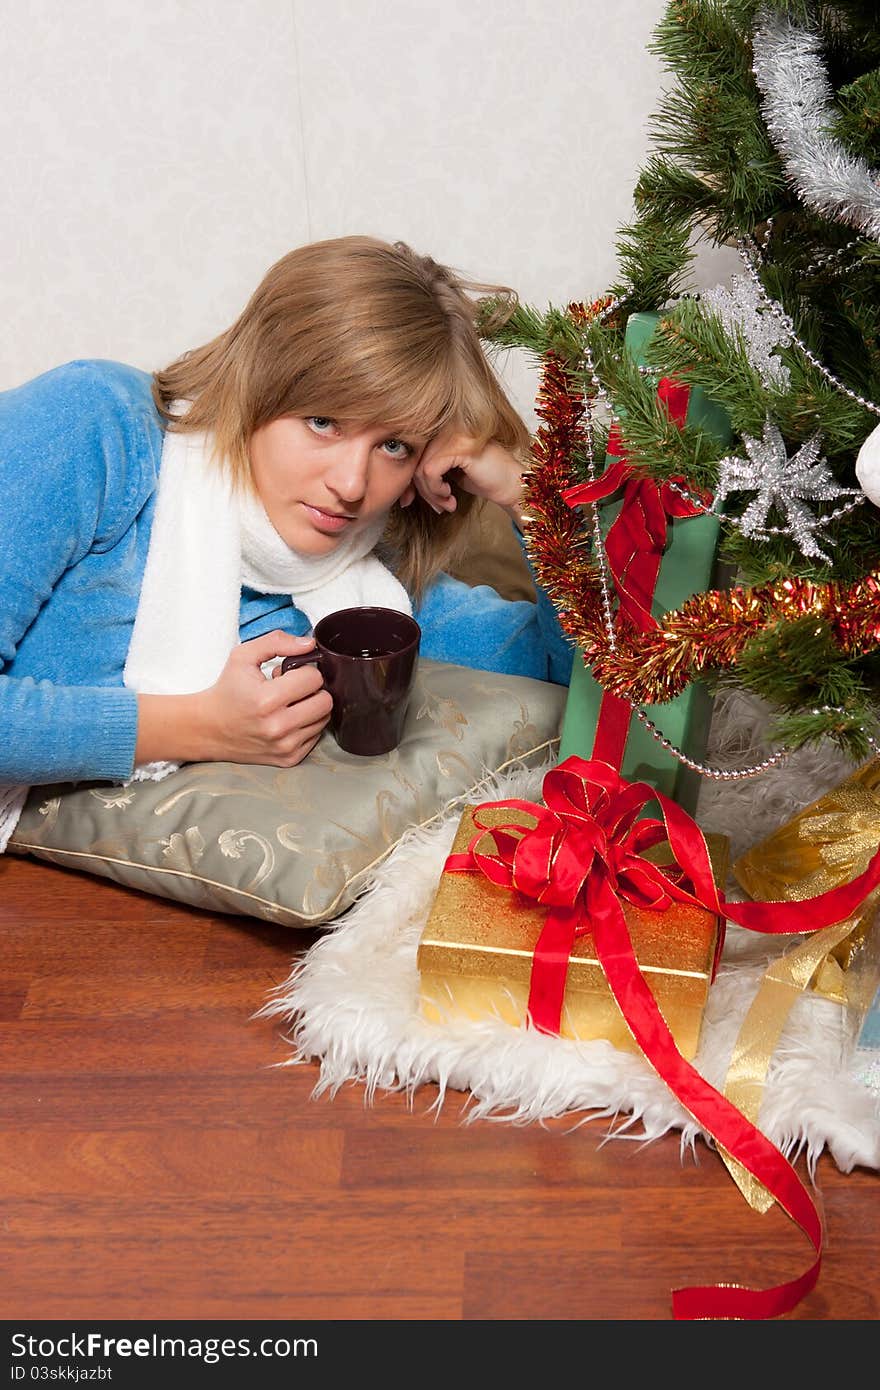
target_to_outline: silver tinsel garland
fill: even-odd
[[[787,172],[802,201],[813,210],[880,240],[880,185],[877,174],[863,158],[851,156],[830,133],[834,120],[833,90],[824,67],[818,33],[795,23],[790,17],[765,7],[760,11],[753,35],[753,70],[763,98],[762,109],[765,122]]]

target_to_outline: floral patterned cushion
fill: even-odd
[[[479,800],[481,780],[493,772],[544,763],[556,753],[567,692],[563,687],[527,678],[499,675],[422,659],[420,663],[403,739],[396,751],[372,759],[346,754],[327,733],[303,764],[291,769],[222,763],[187,764],[160,782],[98,783],[33,788],[8,850],[111,878],[121,884],[209,910],[253,916],[296,927],[315,927],[342,913],[363,890],[369,877],[409,827],[426,825],[456,804]]]

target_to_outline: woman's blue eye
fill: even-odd
[[[400,458],[408,458],[413,452],[412,446],[401,440],[394,438],[384,441],[383,448],[395,457]]]
[[[334,422],[331,417],[314,416],[312,417],[307,417],[307,423],[315,430],[321,432],[332,426]]]

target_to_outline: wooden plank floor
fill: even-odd
[[[808,1242],[777,1208],[761,1218],[746,1207],[716,1155],[704,1147],[683,1162],[675,1136],[645,1147],[626,1141],[605,1143],[605,1122],[520,1127],[487,1121],[465,1126],[457,1102],[432,1113],[433,1087],[424,1088],[411,1107],[396,1095],[365,1105],[361,1087],[314,1100],[315,1069],[279,1066],[289,1055],[279,1023],[252,1016],[315,936],[240,918],[203,914],[62,869],[6,855],[0,862],[0,1197],[2,1212],[0,1317],[29,1319],[670,1320],[670,1289],[685,1282],[769,1282],[791,1278],[810,1263]],[[842,1173],[824,1156],[817,1174],[827,1240],[820,1284],[790,1317],[809,1320],[875,1320],[880,1282],[876,1172]]]

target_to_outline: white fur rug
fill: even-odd
[[[601,1041],[585,1043],[551,1037],[493,1019],[431,1024],[419,1015],[416,949],[459,818],[454,812],[433,829],[408,835],[379,869],[365,895],[301,959],[259,1012],[286,1021],[292,1056],[283,1065],[319,1062],[315,1093],[334,1092],[345,1083],[362,1083],[368,1100],[382,1090],[404,1090],[413,1100],[424,1083],[437,1083],[425,1104],[439,1105],[458,1092],[465,1120],[502,1119],[521,1124],[559,1116],[610,1118],[609,1135],[646,1141],[675,1128],[687,1147],[701,1132],[646,1061]],[[758,1125],[788,1156],[804,1150],[812,1167],[825,1147],[843,1172],[859,1165],[880,1169],[880,1098],[850,1073],[849,1054],[852,1039],[840,1007],[809,993],[797,1000],[770,1067]],[[834,748],[803,751],[761,778],[727,783],[703,781],[697,818],[703,831],[721,831],[731,838],[731,860],[855,770]],[[695,1067],[715,1086],[722,1088],[732,1046],[767,962],[795,941],[777,944],[730,923],[720,970],[710,991]],[[721,767],[743,766],[761,759],[767,710],[758,702],[737,692],[717,701],[708,763]],[[488,782],[481,801],[516,795],[538,800],[543,772],[525,771]],[[726,889],[732,901],[738,895],[732,879]]]

